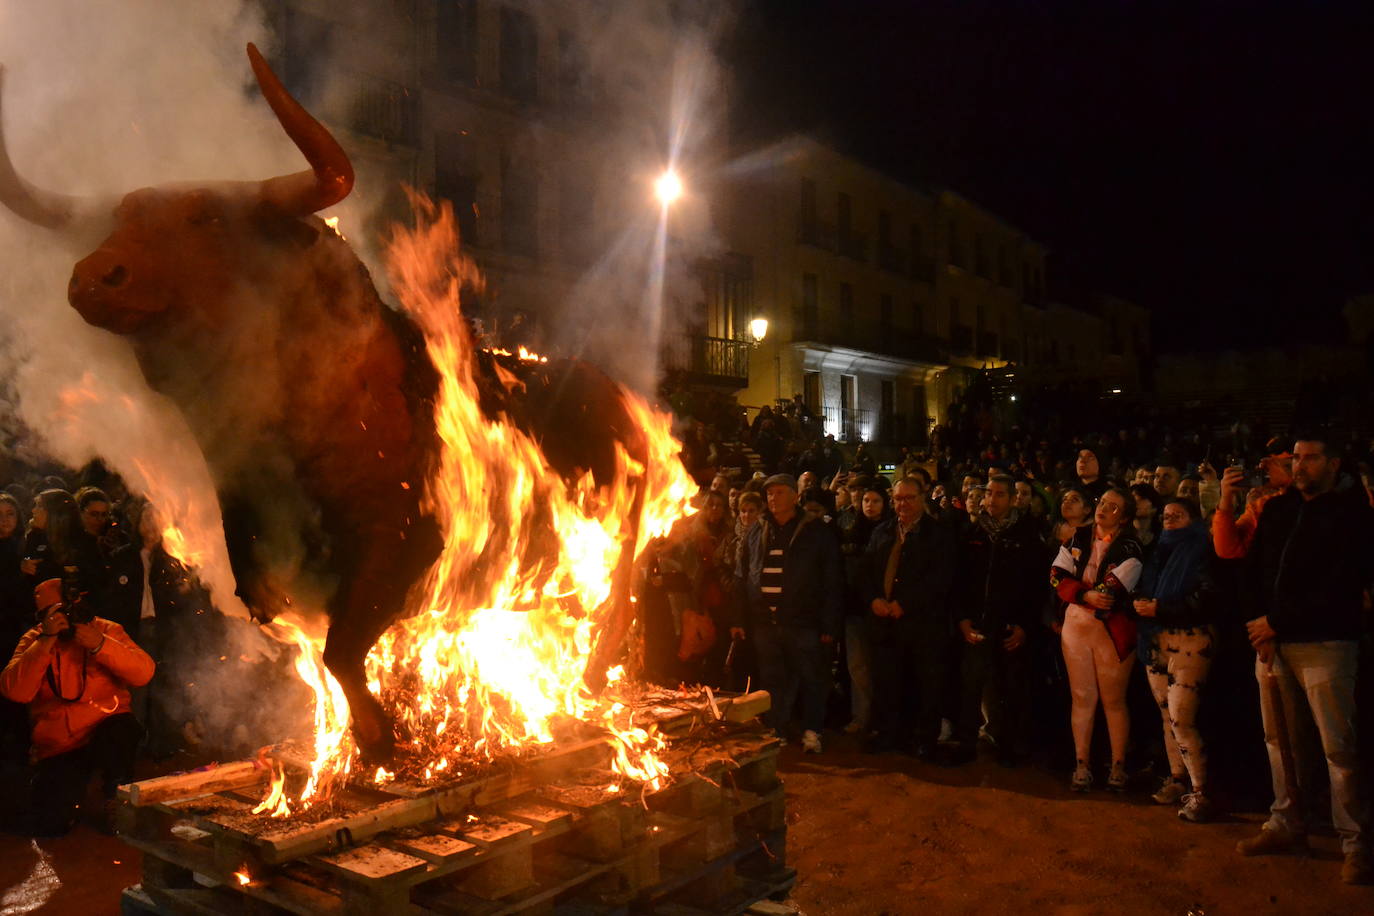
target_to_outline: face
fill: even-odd
[[[109,524],[110,512],[110,506],[108,502],[96,500],[89,503],[81,513],[82,528],[89,534],[97,536],[103,533]]]
[[[40,530],[45,529],[48,518],[48,512],[38,499],[35,499],[30,519],[31,527]]]
[[[785,485],[776,484],[767,488],[766,493],[766,501],[769,512],[776,518],[781,520],[790,519],[795,512],[797,501],[797,491]]]
[[[811,471],[807,471],[802,473],[798,479],[799,492],[804,491],[809,488],[817,485],[817,479],[815,474]]]
[[[749,527],[760,517],[761,511],[759,506],[751,502],[740,506],[738,515],[741,522],[745,528]]]
[[[1013,496],[1010,488],[1003,483],[993,482],[988,485],[982,504],[983,511],[993,518],[998,519],[1004,518],[1009,512],[1012,506]]]
[[[1133,480],[1133,484],[1145,484],[1152,485],[1153,481],[1153,475],[1149,468],[1141,467],[1136,470],[1135,475]]]
[[[892,495],[893,505],[899,520],[904,525],[909,525],[920,517],[924,509],[922,489],[919,484],[909,480],[904,480],[895,487]]]
[[[712,525],[719,524],[724,517],[725,513],[725,504],[723,499],[712,498],[707,501],[703,511],[703,516],[706,523]]]
[[[1178,485],[1176,491],[1176,495],[1180,497],[1191,499],[1196,501],[1199,496],[1199,481],[1191,479],[1184,479]]]
[[[1174,496],[1181,476],[1179,470],[1170,466],[1160,466],[1155,469],[1153,480],[1153,486],[1163,496]]]
[[[1164,530],[1178,530],[1186,528],[1191,522],[1191,517],[1188,511],[1183,505],[1172,503],[1165,506],[1161,516]]]
[[[1095,454],[1090,450],[1084,449],[1079,452],[1076,463],[1076,470],[1080,479],[1089,480],[1095,479],[1100,473],[1099,462]]]
[[[963,477],[961,488],[961,493],[966,497],[971,489],[979,483],[978,478],[971,475]]]
[[[712,481],[710,490],[724,494],[729,492],[730,488],[730,483],[728,478],[722,475],[717,475]]]
[[[1304,495],[1313,495],[1324,492],[1333,486],[1339,467],[1339,460],[1326,457],[1324,443],[1313,441],[1299,441],[1295,445],[1292,463],[1292,476],[1294,484]]]
[[[884,502],[882,497],[877,491],[868,491],[863,494],[861,504],[863,513],[866,518],[872,521],[876,521],[881,518],[884,506]]]
[[[1014,504],[1016,508],[1023,510],[1029,509],[1034,491],[1030,484],[1025,482],[1018,482],[1015,487],[1016,493],[1015,492]]]
[[[17,530],[19,522],[18,513],[15,506],[7,502],[0,502],[0,538],[9,538]]]
[[[1153,502],[1145,497],[1137,496],[1136,501],[1137,510],[1136,515],[1136,521],[1147,521],[1153,519],[1156,510]]]
[[[975,516],[981,511],[984,498],[985,491],[977,489],[969,490],[967,498],[966,505],[970,516]]]
[[[836,510],[848,508],[850,504],[850,491],[845,488],[840,488],[835,492],[836,500]]]
[[[1105,530],[1115,530],[1125,521],[1125,503],[1119,494],[1109,492],[1103,495],[1098,501],[1095,517],[1096,524]]]
[[[1075,524],[1081,523],[1087,513],[1087,507],[1081,495],[1076,491],[1070,490],[1062,496],[1060,507],[1061,514],[1065,520]]]
[[[736,487],[731,487],[728,496],[729,506],[732,511],[737,511],[738,505],[738,499],[742,491]]]
[[[151,505],[146,507],[139,519],[138,532],[144,546],[150,548],[156,546],[161,540],[164,526],[157,510]]]

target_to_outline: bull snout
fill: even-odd
[[[137,296],[132,294],[134,276],[127,260],[118,251],[102,248],[89,255],[75,265],[69,284],[68,296],[70,303],[88,323],[119,333],[127,333],[137,329],[148,316],[148,308],[140,307]]]

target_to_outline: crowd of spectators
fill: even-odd
[[[131,781],[138,754],[167,758],[198,736],[185,728],[184,680],[178,673],[179,648],[195,643],[190,622],[210,608],[207,593],[162,543],[164,526],[152,504],[128,493],[121,479],[96,460],[73,476],[29,470],[16,476],[0,493],[0,651],[6,663],[0,677],[0,764],[7,773],[27,773],[31,787],[24,810],[6,812],[17,821],[10,826],[41,837],[65,834],[78,820],[92,778],[99,776],[101,806],[88,819],[101,830],[112,831],[116,787]]]
[[[923,449],[905,449],[883,474],[865,448],[847,452],[813,426],[799,442],[797,415],[774,409],[726,433],[751,443],[765,467],[750,471],[719,450],[718,474],[703,463],[704,507],[646,553],[639,581],[648,670],[665,683],[701,681],[739,690],[750,684],[772,693],[771,725],[807,752],[822,753],[827,728],[861,737],[867,753],[906,752],[933,764],[965,766],[986,746],[999,765],[1062,767],[1073,790],[1132,791],[1141,786],[1188,822],[1205,823],[1222,811],[1273,802],[1261,833],[1238,846],[1245,856],[1305,849],[1308,829],[1329,823],[1341,837],[1348,883],[1374,881],[1369,848],[1374,663],[1369,590],[1374,581],[1374,493],[1365,444],[1318,428],[1266,443],[1266,431],[1238,424],[1218,434],[1089,400],[1062,410],[1006,410],[974,396],[960,403]]]

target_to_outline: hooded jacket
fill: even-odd
[[[28,704],[33,725],[31,754],[34,761],[62,754],[85,745],[96,726],[108,716],[130,712],[130,687],[142,686],[151,680],[156,665],[117,623],[98,617],[92,622],[106,637],[94,653],[74,641],[43,635],[37,626],[23,635],[11,660],[0,675],[0,693],[14,702]]]

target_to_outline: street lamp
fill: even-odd
[[[670,168],[663,173],[655,182],[654,188],[656,196],[665,207],[677,200],[683,194],[683,185],[681,179],[674,170]]]
[[[761,343],[766,336],[768,329],[769,323],[767,319],[762,317],[756,317],[750,323],[750,331],[755,343]]]

